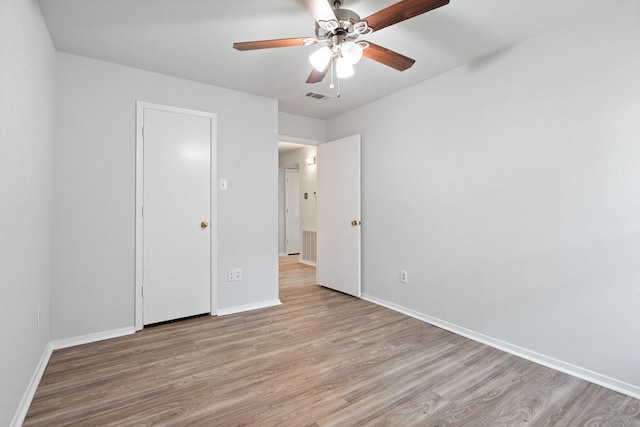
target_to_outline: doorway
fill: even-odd
[[[315,157],[317,153],[317,143],[307,142],[303,143],[279,141],[278,145],[279,161],[278,179],[279,183],[278,199],[279,213],[279,238],[278,242],[279,264],[279,286],[281,291],[289,285],[297,286],[300,279],[299,274],[304,272],[306,278],[312,278],[309,284],[315,284],[315,254],[317,174],[315,163]],[[298,205],[298,218],[295,225],[287,215],[287,210],[293,202]],[[293,225],[296,229],[298,234],[298,249],[291,247],[291,230],[287,229]],[[293,190],[296,185],[291,178],[297,174],[297,194],[286,194]],[[309,253],[313,253],[313,261],[307,261]],[[289,137],[282,137],[283,140],[289,140]],[[290,185],[286,186],[288,176]],[[313,235],[314,239],[308,237]]]
[[[212,178],[215,174],[216,114],[154,104],[137,102],[136,177],[136,330],[146,325],[206,313],[215,313],[215,279],[216,199]]]

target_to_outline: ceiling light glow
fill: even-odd
[[[336,76],[340,79],[352,76],[354,73],[354,69],[352,65],[349,61],[341,57],[336,60]]]
[[[359,62],[363,55],[363,50],[362,46],[351,41],[346,41],[340,46],[341,56],[345,59],[351,64],[355,64]]]
[[[309,56],[309,60],[311,64],[317,71],[321,72],[327,69],[332,57],[333,53],[331,49],[327,46],[324,46],[313,53]]]

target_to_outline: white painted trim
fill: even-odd
[[[141,243],[143,240],[143,222],[142,218],[143,194],[143,168],[144,162],[143,151],[143,134],[144,114],[143,114],[145,103],[138,101],[136,103],[136,122],[135,173],[135,261],[134,298],[135,302],[134,307],[134,323],[136,331],[143,329],[143,313],[142,284],[143,270],[142,266],[143,254],[143,247]]]
[[[50,345],[53,350],[61,349],[105,340],[134,334],[136,330],[133,326],[123,328],[95,333],[63,339],[57,340],[50,342]]]
[[[10,425],[10,427],[20,427],[23,423],[34,396],[54,350],[90,343],[123,336],[130,335],[135,333],[135,327],[124,328],[64,339],[52,341],[48,343],[36,368]]]
[[[302,238],[302,233],[300,217],[301,216],[300,177],[300,170],[298,169],[284,168],[285,190],[284,194],[285,204],[284,226],[285,232],[285,252],[288,254],[301,254]],[[297,227],[295,227],[295,221],[291,224],[292,221],[287,221],[288,214],[290,209],[297,209],[298,221]],[[297,239],[297,248],[289,244],[289,237],[297,232],[297,236],[291,236]],[[290,189],[289,180],[291,177],[295,183],[297,180],[297,191],[293,191]],[[292,195],[297,196],[298,202],[297,204],[291,202]],[[292,230],[292,234],[288,232]]]
[[[20,427],[23,423],[42,377],[52,354],[53,349],[50,342],[48,343],[38,364],[34,372],[27,388],[15,413],[13,419],[10,424],[10,427]]]
[[[404,314],[432,325],[467,338],[547,367],[621,393],[640,400],[640,387],[601,374],[554,358],[480,333],[454,324],[372,296],[363,294],[362,299]]]
[[[299,259],[299,263],[305,264],[307,265],[314,266],[315,268],[316,264],[317,263],[301,259]]]
[[[135,206],[135,301],[134,320],[135,330],[143,330],[143,302],[142,298],[143,268],[142,264],[143,256],[143,220],[142,216],[143,194],[143,169],[144,161],[143,139],[144,109],[152,109],[204,117],[211,119],[211,153],[210,168],[211,190],[210,224],[211,248],[210,294],[211,298],[210,305],[211,315],[217,315],[217,281],[218,257],[217,246],[218,237],[217,194],[217,114],[213,113],[140,101],[136,101],[136,139]]]
[[[303,145],[317,146],[325,141],[322,141],[311,139],[299,137],[283,135],[279,135],[278,141],[284,142],[295,143]]]
[[[253,310],[266,308],[281,305],[281,300],[277,299],[276,300],[272,300],[255,303],[238,306],[220,309],[218,309],[217,316],[221,316],[239,313]]]
[[[279,253],[279,256],[282,257],[287,256],[287,254],[285,253]]]

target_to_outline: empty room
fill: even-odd
[[[419,426],[640,425],[640,0],[270,0],[266,1],[170,0],[1,0],[0,5],[0,275],[0,426],[127,425]]]

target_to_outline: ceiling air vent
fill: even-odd
[[[305,95],[308,97],[316,99],[323,99],[327,98],[327,95],[325,95],[318,93],[313,92],[309,92]]]

